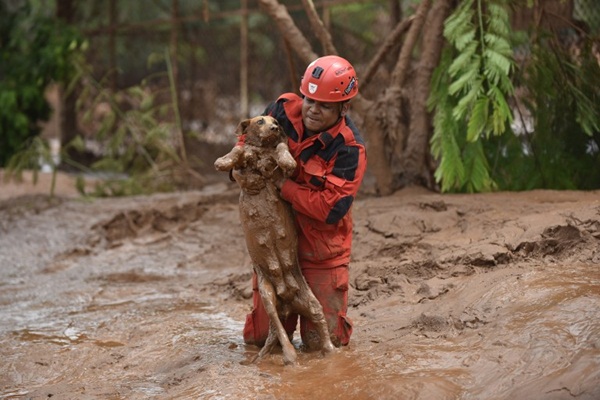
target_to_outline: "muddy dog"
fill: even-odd
[[[240,122],[236,130],[237,135],[245,135],[244,146],[236,146],[227,154],[217,159],[214,164],[216,169],[222,171],[236,170],[235,178],[241,189],[239,201],[240,219],[244,231],[247,248],[257,275],[260,295],[270,320],[269,334],[264,346],[252,361],[253,362],[271,352],[278,342],[282,345],[284,364],[295,363],[297,354],[281,322],[291,313],[296,313],[310,319],[317,327],[320,338],[322,352],[327,353],[334,350],[322,307],[303,277],[297,259],[297,238],[291,206],[281,198],[274,183],[275,179],[289,176],[295,169],[296,163],[289,151],[285,134],[275,119],[268,116],[260,116]]]

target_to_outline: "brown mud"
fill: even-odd
[[[55,199],[39,194],[14,193],[12,185],[0,184],[0,399],[426,399],[600,399],[600,192],[567,192],[545,191],[467,195],[442,195],[409,188],[384,198],[360,197],[354,207],[355,228],[349,315],[355,322],[351,345],[324,357],[318,352],[300,351],[297,332],[298,366],[283,366],[281,354],[269,355],[256,364],[242,365],[257,354],[257,347],[243,345],[241,330],[250,305],[250,263],[238,217],[238,188],[223,176],[222,182],[199,191],[130,198],[83,200],[70,193]]]

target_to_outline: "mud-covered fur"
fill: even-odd
[[[296,313],[310,319],[318,329],[320,340],[320,347],[323,352],[331,352],[334,348],[330,338],[322,307],[307,284],[301,272],[297,258],[297,241],[296,230],[290,205],[280,197],[279,192],[274,183],[277,179],[290,176],[296,167],[296,163],[289,151],[285,135],[275,119],[268,116],[262,116],[242,121],[235,132],[244,136],[244,145],[235,147],[227,154],[215,161],[215,169],[222,171],[235,170],[234,176],[241,189],[239,202],[240,219],[245,235],[247,247],[257,276],[260,295],[270,320],[270,328],[268,337],[264,346],[253,361],[271,352],[278,342],[281,344],[285,365],[296,362],[297,354],[286,333],[281,320],[285,320],[290,313]]]

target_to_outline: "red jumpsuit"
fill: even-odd
[[[289,93],[284,95],[265,109],[265,114],[275,117],[286,133],[290,150],[298,165],[292,177],[285,182],[281,189],[281,196],[292,204],[298,231],[298,256],[302,272],[315,295],[322,304],[334,345],[347,345],[352,331],[352,322],[347,318],[349,266],[352,237],[352,220],[351,207],[366,170],[366,153],[363,139],[349,117],[341,118],[339,122],[327,131],[305,138],[301,112],[302,100],[297,94]],[[261,302],[255,275],[253,281],[253,311],[247,315],[244,331],[244,339],[246,343],[262,346],[268,336],[269,319]],[[311,345],[319,337],[309,321],[301,317],[300,322],[301,336],[305,344]],[[296,327],[298,316],[292,315],[284,322],[288,335],[292,335]]]

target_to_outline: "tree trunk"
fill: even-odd
[[[69,92],[65,92],[64,88],[59,88],[60,97],[62,113],[59,119],[60,121],[60,132],[61,142],[63,146],[71,142],[78,134],[77,124],[76,103],[76,95],[73,91]],[[75,13],[74,0],[63,0],[57,2],[56,9],[56,17],[67,24],[72,24],[74,21]]]
[[[248,71],[249,67],[248,58],[248,47],[249,43],[248,38],[248,5],[247,0],[241,0],[241,12],[240,35],[240,113],[241,119],[245,119],[249,117],[248,83]]]
[[[176,135],[179,142],[179,153],[183,166],[189,171],[188,165],[186,146],[181,120],[180,109],[180,95],[179,72],[178,65],[180,20],[179,19],[179,0],[171,0],[171,24],[169,53],[167,56],[171,60],[169,64],[170,66],[171,91],[173,104],[173,111],[176,123],[177,131]]]
[[[118,23],[117,18],[117,0],[110,0],[109,5],[109,42],[108,46],[109,66],[109,80],[110,86],[112,93],[116,93],[118,89],[117,78],[118,77],[117,73],[116,38],[116,28]]]
[[[402,36],[404,36],[411,25],[413,18],[412,16],[402,21],[399,21],[390,34],[379,48],[376,54],[360,77],[360,81],[361,89],[368,85],[375,74],[378,68],[390,53],[397,54],[401,46],[400,45]]]
[[[431,0],[423,0],[414,16],[409,28],[393,72],[391,81],[383,96],[380,97],[364,115],[365,129],[368,133],[370,169],[376,180],[376,192],[380,195],[389,195],[400,187],[400,178],[403,174],[402,165],[400,158],[406,145],[410,114],[405,109],[411,104],[407,104],[410,100],[404,100],[404,87],[410,72],[412,56],[428,11],[430,7]]]
[[[427,109],[427,101],[430,90],[430,83],[434,69],[438,65],[444,43],[443,32],[443,24],[450,11],[452,0],[437,0],[432,9],[428,12],[423,35],[421,50],[421,57],[416,72],[411,106],[410,133],[402,156],[404,174],[401,182],[401,186],[415,184],[427,187],[431,189],[435,189],[434,169],[431,163],[429,144],[432,128],[430,115]]]
[[[370,83],[380,65],[391,55],[397,55],[390,81],[385,91],[374,100],[365,99],[361,93],[352,101],[362,117],[362,129],[365,135],[369,157],[369,170],[376,179],[376,192],[380,195],[389,195],[404,185],[415,183],[433,188],[432,168],[430,168],[429,143],[431,128],[430,117],[426,107],[432,73],[439,60],[443,39],[442,35],[443,23],[447,16],[453,0],[422,0],[415,14],[399,23],[382,44],[362,75],[358,73],[361,92]],[[310,44],[294,23],[286,8],[276,0],[259,0],[262,6],[276,23],[284,39],[306,64],[317,57],[312,50]],[[327,53],[335,54],[331,36],[319,18],[311,0],[303,0],[303,4],[315,33]],[[415,48],[421,43],[419,67],[414,68]],[[394,13],[401,16],[401,9],[395,9]],[[420,41],[426,24],[425,38]]]
[[[179,95],[179,84],[178,55],[179,33],[179,5],[178,0],[171,0],[171,19],[170,42],[170,55],[172,66],[173,82],[175,83],[175,87],[178,97]]]
[[[286,7],[282,5],[276,0],[259,0],[260,4],[270,17],[276,22],[277,26],[281,33],[286,39],[297,53],[305,64],[308,64],[319,56],[313,51],[309,41],[305,37],[295,24],[288,12]]]
[[[337,55],[338,53],[334,45],[330,34],[323,23],[319,17],[312,0],[302,0],[305,10],[308,16],[310,22],[313,29],[320,41],[323,48],[324,53],[328,55]]]

